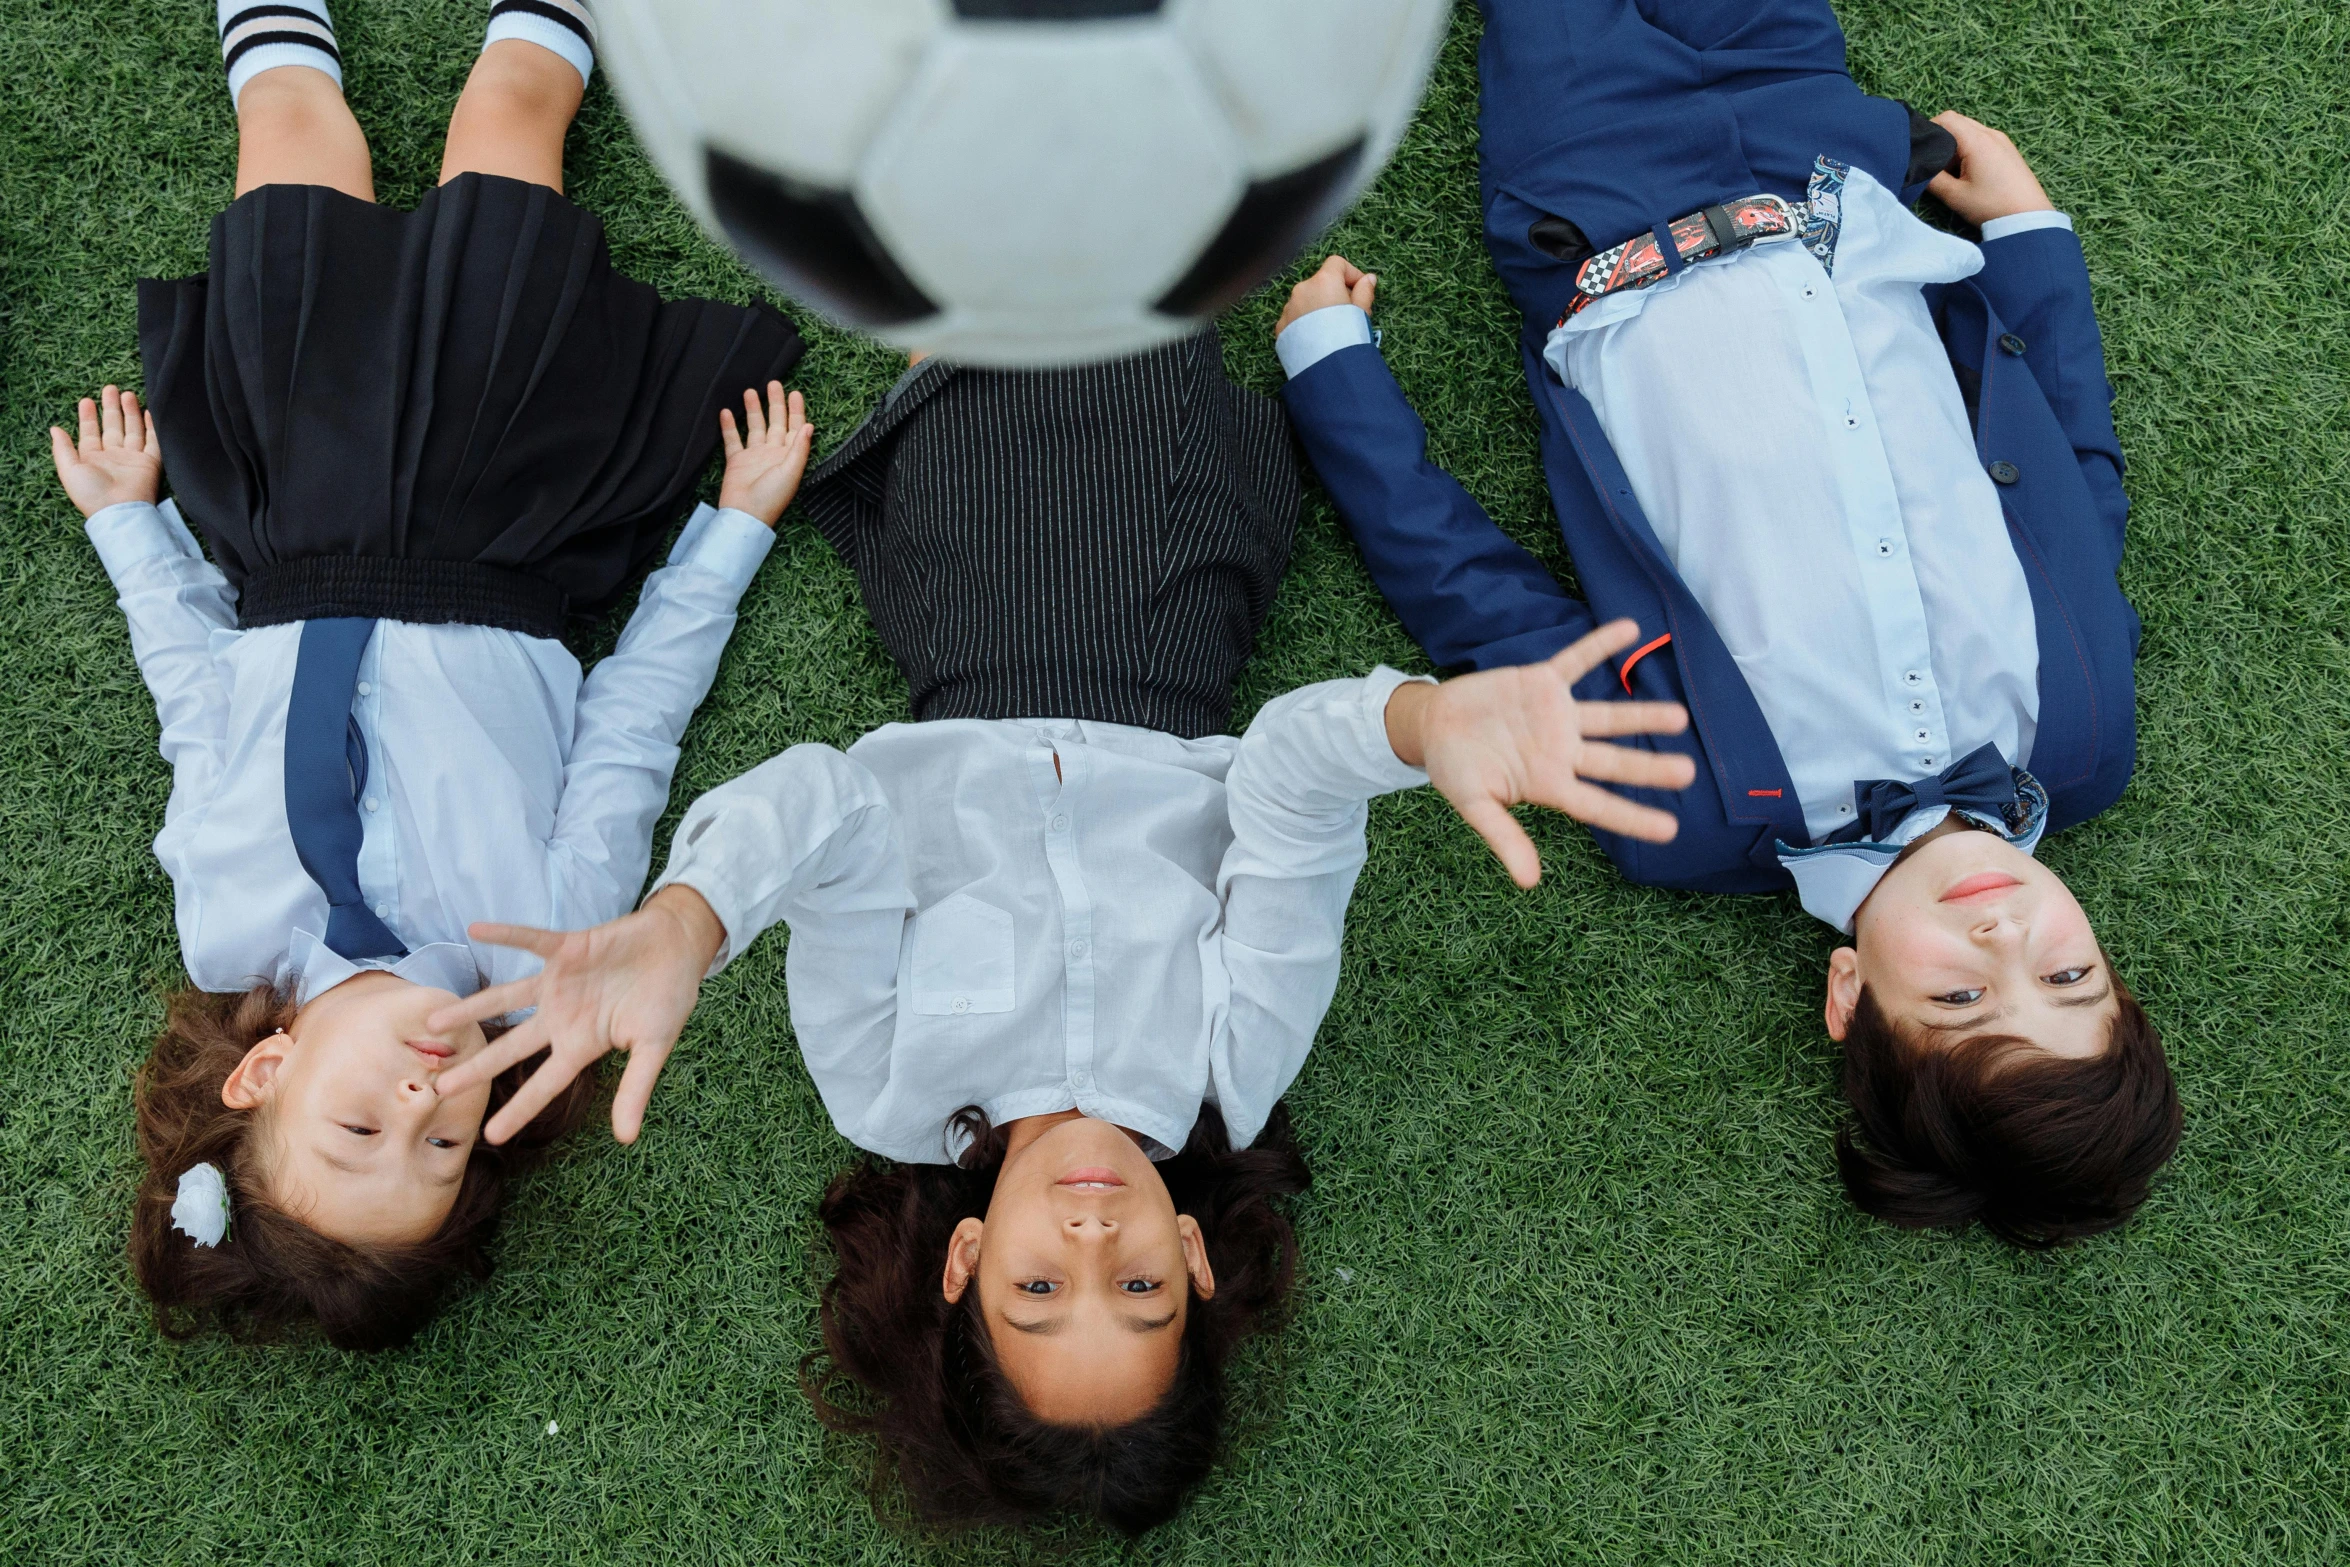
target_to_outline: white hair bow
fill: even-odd
[[[178,1179],[171,1214],[173,1228],[191,1237],[196,1246],[215,1247],[227,1232],[229,1215],[229,1195],[224,1177],[219,1168],[207,1161],[191,1166]]]

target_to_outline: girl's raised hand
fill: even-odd
[[[160,495],[161,454],[152,421],[135,396],[109,384],[103,390],[102,403],[86,397],[79,401],[79,445],[60,427],[51,426],[53,458],[60,481],[69,497],[86,519],[109,506],[130,502],[154,503]]]
[[[469,927],[474,939],[531,951],[544,961],[535,976],[483,990],[433,1014],[427,1026],[442,1031],[535,1007],[532,1016],[457,1066],[437,1075],[436,1091],[446,1097],[487,1081],[545,1048],[550,1056],[484,1127],[482,1136],[494,1146],[522,1129],[578,1075],[611,1049],[630,1057],[611,1109],[614,1135],[622,1144],[636,1141],[658,1076],[697,1001],[700,982],[725,938],[724,927],[706,901],[688,886],[662,888],[637,912],[586,931],[559,932],[483,923]]]
[[[803,396],[795,390],[786,398],[781,381],[771,381],[767,388],[767,407],[763,410],[756,390],[744,391],[745,418],[739,430],[732,410],[721,410],[720,421],[726,461],[719,502],[720,507],[744,511],[773,529],[796,494],[812,453],[813,428],[806,419]]]
[[[1677,834],[1677,818],[1665,811],[1636,803],[1596,783],[1677,791],[1695,779],[1694,761],[1686,755],[1602,743],[1588,737],[1680,733],[1687,727],[1687,713],[1678,703],[1576,701],[1573,685],[1609,657],[1630,647],[1639,635],[1632,621],[1621,620],[1595,630],[1542,664],[1472,673],[1437,685],[1409,684],[1397,688],[1385,714],[1391,742],[1400,760],[1426,768],[1431,781],[1490,846],[1520,887],[1532,887],[1540,880],[1540,855],[1508,807],[1523,802],[1545,805],[1606,831],[1651,842],[1667,842]]]

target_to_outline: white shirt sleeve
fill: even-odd
[[[664,567],[650,575],[617,646],[588,676],[578,706],[549,850],[557,917],[603,918],[597,911],[628,908],[641,887],[649,864],[653,829],[667,801],[685,728],[710,686],[735,621],[738,601],[773,544],[774,532],[748,514],[702,505],[682,532]]]
[[[1216,939],[1227,990],[1209,1054],[1214,1093],[1235,1147],[1249,1144],[1301,1068],[1336,989],[1346,908],[1367,854],[1365,832],[1370,798],[1426,783],[1426,773],[1397,759],[1386,735],[1387,701],[1407,677],[1383,666],[1369,677],[1307,686],[1267,704],[1244,736],[1225,784],[1233,840],[1219,868],[1218,893],[1225,915]]]
[[[792,1021],[808,1069],[837,1127],[865,1147],[881,1134],[863,1125],[888,1076],[897,1015],[899,958],[914,903],[892,810],[877,778],[863,765],[830,746],[799,745],[703,796],[690,807],[673,841],[670,860],[654,890],[674,884],[692,887],[708,902],[727,933],[709,972],[718,973],[764,931],[780,921],[791,929],[785,973]]]
[[[213,636],[236,629],[235,596],[222,573],[207,559],[173,503],[123,503],[103,509],[86,520],[86,532],[110,578],[127,621],[135,658],[156,706],[161,727],[160,750],[175,775],[166,824],[212,797],[225,760],[230,699],[211,652]]]
[[[1274,346],[1287,378],[1295,378],[1328,356],[1350,347],[1373,343],[1375,339],[1367,312],[1352,304],[1325,307],[1300,317],[1279,333]]]
[[[2072,232],[2074,225],[2068,214],[2060,211],[2044,210],[2015,214],[1990,220],[1981,225],[1982,242],[1987,244],[2012,235],[2044,229],[2059,228]]]

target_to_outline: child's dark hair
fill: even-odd
[[[239,994],[183,989],[168,997],[166,1023],[136,1081],[137,1135],[144,1168],[132,1221],[130,1247],[134,1268],[164,1335],[183,1339],[209,1328],[271,1338],[307,1318],[339,1349],[373,1351],[403,1344],[430,1318],[445,1288],[459,1276],[486,1277],[491,1267],[487,1249],[501,1207],[505,1183],[585,1118],[594,1084],[585,1072],[505,1146],[475,1143],[453,1207],[436,1233],[413,1245],[353,1246],[322,1235],[270,1201],[262,1182],[263,1160],[252,1135],[259,1112],[233,1109],[221,1102],[222,1085],[253,1044],[292,1024],[296,1009],[290,997],[264,984]],[[201,1161],[223,1169],[232,1195],[231,1233],[216,1247],[199,1247],[172,1227],[170,1215],[180,1174]],[[510,1098],[545,1052],[501,1074],[491,1089],[490,1112]]]
[[[948,1238],[962,1218],[984,1216],[1004,1157],[1006,1137],[975,1108],[961,1111],[954,1125],[972,1139],[958,1166],[886,1163],[869,1158],[833,1180],[819,1207],[837,1265],[819,1303],[825,1349],[803,1361],[802,1384],[825,1426],[876,1438],[875,1496],[894,1477],[919,1521],[934,1527],[1040,1522],[1056,1514],[1081,1514],[1132,1538],[1171,1517],[1213,1465],[1222,1439],[1225,1365],[1241,1339],[1280,1327],[1297,1262],[1293,1229],[1277,1200],[1306,1190],[1311,1176],[1295,1145],[1286,1106],[1277,1105],[1253,1147],[1234,1150],[1218,1109],[1206,1105],[1181,1153],[1158,1164],[1177,1211],[1198,1221],[1217,1286],[1212,1299],[1191,1299],[1174,1383],[1151,1411],[1121,1426],[1098,1430],[1049,1424],[1028,1411],[996,1366],[974,1288],[952,1305],[942,1293]],[[853,1408],[834,1400],[844,1379],[862,1392]]]
[[[1901,1227],[1962,1229],[1979,1222],[2008,1243],[2043,1250],[2116,1227],[2132,1217],[2180,1139],[2182,1116],[2176,1086],[2153,1022],[2117,977],[2113,982],[2118,1011],[2106,1048],[2093,1058],[2050,1057],[2019,1036],[1982,1035],[1944,1047],[1923,1047],[1903,1038],[1864,987],[1844,1038],[1844,1092],[1852,1113],[1835,1140],[1846,1192],[1862,1210]]]

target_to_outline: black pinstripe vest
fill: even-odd
[[[1300,498],[1296,461],[1280,405],[1228,382],[1215,336],[1207,333],[1133,359],[1066,370],[997,373],[925,363],[807,480],[800,505],[857,574],[869,614],[908,679],[915,718],[1069,717],[1143,726],[1189,738],[1226,730],[1235,680],[1250,654],[1290,554]]]

